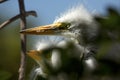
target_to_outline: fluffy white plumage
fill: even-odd
[[[73,41],[74,45],[74,48],[71,50],[74,50],[70,52],[76,54],[77,54],[78,57],[80,57],[80,55],[82,52],[85,53],[89,53],[89,51],[86,47],[79,45],[81,44],[76,43],[76,39],[78,43],[79,41],[79,38],[80,40],[82,36],[83,38],[83,34],[80,33],[85,32],[83,33],[87,34],[88,39],[90,39],[95,36],[96,36],[98,27],[97,26],[97,25],[93,18],[93,15],[88,12],[83,6],[77,6],[75,7],[74,7],[63,13],[58,17],[55,19],[54,23],[62,22],[66,23],[70,23],[71,24],[69,28],[67,29],[71,29],[71,31],[63,33],[62,34],[66,36],[70,35],[72,37],[67,39],[65,37],[63,41],[64,43],[64,41],[69,40]],[[55,37],[52,39],[51,40],[48,36],[48,39],[44,41],[44,39],[42,44],[41,40],[39,43],[36,43],[37,49],[37,50],[41,50],[45,48],[47,48],[51,46],[56,45],[58,47],[62,48],[66,47],[66,43],[61,44],[62,42],[61,40],[61,42],[59,41],[62,39],[58,38],[59,40],[53,40],[57,38]],[[53,53],[51,58],[51,62],[54,68],[55,67],[59,65],[57,64],[61,62],[60,61],[58,58],[61,56],[56,53],[60,53],[56,51],[54,52]],[[88,65],[88,67],[89,65],[92,69],[94,65],[93,59],[89,58],[91,59],[86,61],[86,62]],[[85,27],[85,29],[84,30],[81,28]],[[38,73],[39,73],[39,69],[38,68]],[[40,76],[41,74],[41,73],[39,74]],[[37,40],[36,42],[38,42]]]
[[[63,13],[58,17],[55,19],[54,23],[60,22],[69,23],[71,24],[70,27],[67,28],[72,31],[67,31],[61,34],[68,37],[72,37],[72,40],[73,38],[77,40],[77,38],[79,43],[79,39],[82,43],[82,38],[80,37],[84,37],[82,36],[87,35],[88,40],[96,36],[98,31],[98,24],[94,21],[94,17],[92,13],[88,12],[86,8],[85,7],[81,5],[82,6],[75,6]],[[83,33],[85,34],[82,34]]]
[[[72,24],[73,23],[77,25],[84,22],[88,22],[89,25],[89,21],[91,23],[93,17],[91,15],[93,14],[90,14],[82,5],[80,6],[75,6],[63,13],[58,17],[55,19],[54,23],[61,22],[68,22]]]
[[[78,36],[80,37],[81,35],[80,31],[82,27],[85,27],[80,25],[83,24],[85,24],[85,26],[87,30],[85,31],[88,35],[88,36],[92,37],[90,36],[95,36],[97,33],[97,28],[98,28],[96,23],[95,23],[93,19],[93,15],[87,11],[84,7],[85,6],[80,5],[82,6],[75,6],[63,13],[58,17],[55,19],[54,23],[60,22],[71,23],[70,29],[71,28],[75,29],[75,32],[68,32],[67,35],[70,34],[74,36],[75,36],[75,37],[68,38],[64,37],[65,38],[61,37],[60,39],[60,36],[52,37],[51,39],[51,36],[47,38],[43,38],[42,40],[36,41],[37,42],[36,45],[37,50],[41,50],[45,48],[48,48],[52,46],[57,46],[62,48],[63,46],[63,48],[66,47],[67,42],[65,41],[70,40],[74,42],[75,42],[75,46],[77,51],[80,53],[80,52],[89,53],[89,50],[86,48],[85,48],[77,43],[76,43],[75,39],[76,41],[76,36],[79,37]],[[53,65],[57,65],[57,60],[53,54],[54,58],[53,56],[52,59],[51,59],[53,63],[56,63]],[[64,44],[60,44],[62,43],[64,42]]]

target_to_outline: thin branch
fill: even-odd
[[[4,22],[0,25],[0,29],[4,28],[4,27],[12,22],[13,22],[21,17],[21,15],[19,14],[15,16],[8,20]],[[25,16],[27,16],[31,15],[36,17],[37,15],[35,11],[27,11],[25,14]]]
[[[24,0],[18,0],[19,6],[20,14],[19,14],[4,22],[0,25],[0,29],[4,28],[5,26],[16,20],[20,18],[21,22],[20,23],[20,30],[22,30],[26,28],[26,16],[30,15],[37,16],[36,12],[34,11],[29,11],[27,12],[25,11]],[[25,76],[26,66],[26,36],[23,34],[20,35],[21,41],[21,62],[19,70],[19,76],[18,80],[25,80]],[[8,0],[0,0],[0,3],[2,3]]]
[[[21,41],[21,62],[19,70],[19,76],[18,80],[25,80],[26,64],[26,36],[23,34],[20,35]],[[26,20],[25,11],[24,0],[18,0],[19,4],[20,12],[21,18],[20,16],[21,20],[20,25],[21,30],[25,29],[26,27]]]
[[[1,3],[8,1],[9,0],[0,0],[0,4]]]

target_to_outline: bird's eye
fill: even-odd
[[[58,28],[61,30],[67,30],[70,26],[70,24],[68,23],[62,23],[61,27]]]
[[[59,27],[60,30],[63,30],[67,28],[64,26]]]

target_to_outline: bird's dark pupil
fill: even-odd
[[[59,27],[60,31],[62,29],[66,29],[66,27],[64,26]]]
[[[61,27],[59,27],[60,30],[64,30],[69,29],[67,28],[71,25],[68,23],[63,23]]]

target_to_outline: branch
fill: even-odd
[[[21,15],[19,14],[15,16],[8,20],[4,22],[0,25],[0,29],[4,28],[4,27],[12,22],[13,22],[21,17]],[[27,16],[31,15],[36,17],[37,15],[35,11],[27,11],[25,14],[25,16]]]
[[[21,43],[21,61],[19,71],[19,76],[18,80],[25,80],[25,76],[26,66],[26,35],[22,34],[20,35]],[[27,13],[25,11],[24,0],[18,0],[19,4],[20,16],[21,14],[20,18],[21,22],[20,23],[20,29],[22,30],[26,28],[26,17],[25,13]]]
[[[0,4],[1,3],[8,1],[9,0],[0,0]]]

